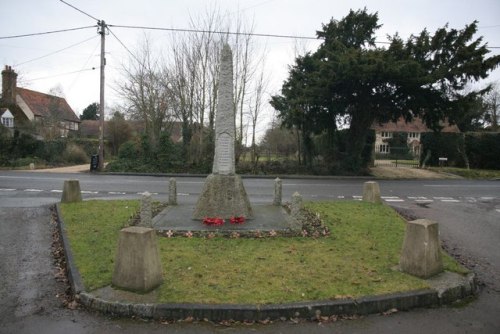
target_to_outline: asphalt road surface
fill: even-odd
[[[279,322],[266,325],[252,325],[226,326],[207,323],[189,324],[164,324],[126,319],[113,319],[84,310],[72,310],[62,307],[60,296],[66,287],[55,279],[56,270],[51,253],[52,233],[51,216],[48,206],[60,199],[64,179],[79,179],[84,198],[138,198],[140,192],[149,191],[158,199],[165,199],[168,194],[168,178],[79,174],[56,174],[13,172],[0,172],[0,333],[205,333],[210,332],[219,333],[236,332],[241,333],[438,333],[500,333],[500,182],[455,180],[379,181],[384,201],[409,215],[420,218],[429,218],[439,222],[441,239],[448,248],[478,274],[483,286],[477,299],[466,305],[433,309],[420,309],[388,315],[372,315],[354,320],[343,320],[328,324]],[[364,179],[284,179],[283,183],[284,199],[290,198],[293,192],[298,191],[308,200],[333,200],[360,199]],[[273,184],[271,179],[245,179],[245,186],[252,202],[268,202],[272,200]],[[201,189],[203,178],[178,178],[179,202],[194,202]]]

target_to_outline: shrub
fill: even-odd
[[[73,143],[69,143],[66,147],[63,153],[63,159],[65,162],[77,164],[84,164],[88,162],[89,162],[89,157],[88,155],[82,147]]]
[[[469,159],[470,167],[482,169],[500,169],[500,133],[467,133],[465,137],[465,144],[467,155]]]

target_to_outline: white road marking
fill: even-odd
[[[60,190],[52,190],[49,192],[54,193],[61,193],[64,191]]]
[[[190,194],[188,193],[177,193],[178,196],[190,196]]]
[[[108,194],[113,195],[123,195],[127,193],[123,192],[108,192]]]
[[[454,198],[452,197],[432,197],[436,200],[451,200]]]
[[[452,199],[444,199],[442,200],[441,201],[441,202],[454,203],[460,202],[460,200]]]
[[[383,199],[387,202],[404,202],[404,199],[399,199],[393,198],[395,199]]]
[[[362,196],[357,196],[353,195],[352,197],[355,199],[362,199]]]
[[[413,200],[428,200],[428,198],[424,196],[409,196],[406,198]]]
[[[14,191],[17,189],[4,188],[0,188],[0,191],[7,191],[5,192],[10,191]]]
[[[492,200],[495,198],[493,197],[480,197],[481,200]]]
[[[97,194],[100,192],[96,191],[81,191],[82,194]]]
[[[23,191],[28,192],[41,192],[44,190],[38,189],[26,189]]]
[[[500,209],[496,209],[496,211],[500,213]]]
[[[422,203],[430,203],[435,201],[431,199],[418,199],[414,201],[417,201],[415,202]]]
[[[399,197],[397,196],[381,196],[382,199],[399,199]]]

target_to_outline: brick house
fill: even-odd
[[[0,100],[0,115],[3,125],[11,129],[21,129],[33,123],[39,130],[41,136],[45,138],[49,132],[59,137],[65,137],[71,132],[78,131],[80,120],[64,98],[31,90],[19,87],[17,87],[17,73],[10,66],[6,66],[2,73],[2,96]],[[11,114],[12,118],[7,117]]]
[[[431,132],[433,131],[427,127],[421,118],[416,117],[410,122],[406,122],[404,118],[400,117],[396,122],[391,122],[380,124],[375,122],[372,126],[371,129],[375,130],[376,139],[375,140],[375,153],[383,155],[392,153],[388,141],[392,138],[394,133],[398,132],[403,133],[407,133],[407,143],[413,155],[417,158],[420,154],[420,139],[422,133]],[[454,133],[459,133],[460,131],[456,125],[451,125],[444,121],[441,132]]]

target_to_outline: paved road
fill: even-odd
[[[44,174],[33,174],[18,172],[0,172],[0,317],[0,333],[158,333],[168,331],[182,333],[230,332],[295,333],[423,333],[500,333],[500,202],[500,181],[380,181],[382,193],[389,204],[416,216],[434,219],[440,222],[441,237],[448,246],[466,259],[486,285],[477,300],[465,306],[456,308],[424,309],[398,313],[388,316],[373,315],[356,320],[320,325],[314,323],[294,324],[285,322],[268,325],[240,326],[228,327],[209,324],[184,324],[166,325],[136,321],[111,319],[81,310],[65,310],[56,296],[65,288],[54,279],[55,270],[50,252],[51,240],[50,213],[46,204],[58,201],[64,179],[79,178],[86,198],[123,198],[138,197],[137,193],[146,190],[157,193],[159,198],[166,197],[167,178]],[[352,198],[361,194],[363,180],[284,180],[285,197],[298,190],[308,199],[327,199]],[[264,202],[271,198],[273,180],[247,179],[245,184],[252,200]],[[179,178],[178,190],[183,194],[178,200],[194,201],[202,185],[202,178]]]
[[[23,205],[35,199],[40,203],[50,203],[60,198],[64,180],[69,179],[79,179],[82,192],[84,198],[119,198],[128,197],[137,198],[138,194],[148,191],[158,198],[165,198],[168,194],[168,177],[135,176],[118,176],[83,174],[59,174],[16,172],[0,172],[0,197],[6,205]],[[458,203],[487,201],[492,202],[500,197],[500,181],[440,180],[429,180],[395,181],[385,180],[379,182],[384,200],[389,203],[406,202],[435,202]],[[363,183],[367,179],[348,179],[336,180],[314,179],[284,179],[283,184],[283,195],[285,200],[290,199],[294,191],[299,191],[305,199],[315,200],[334,199],[357,199],[361,198]],[[253,203],[265,203],[272,202],[273,190],[273,179],[252,178],[244,180],[246,189]],[[205,178],[185,177],[177,178],[177,185],[179,200],[189,203],[196,202]]]

